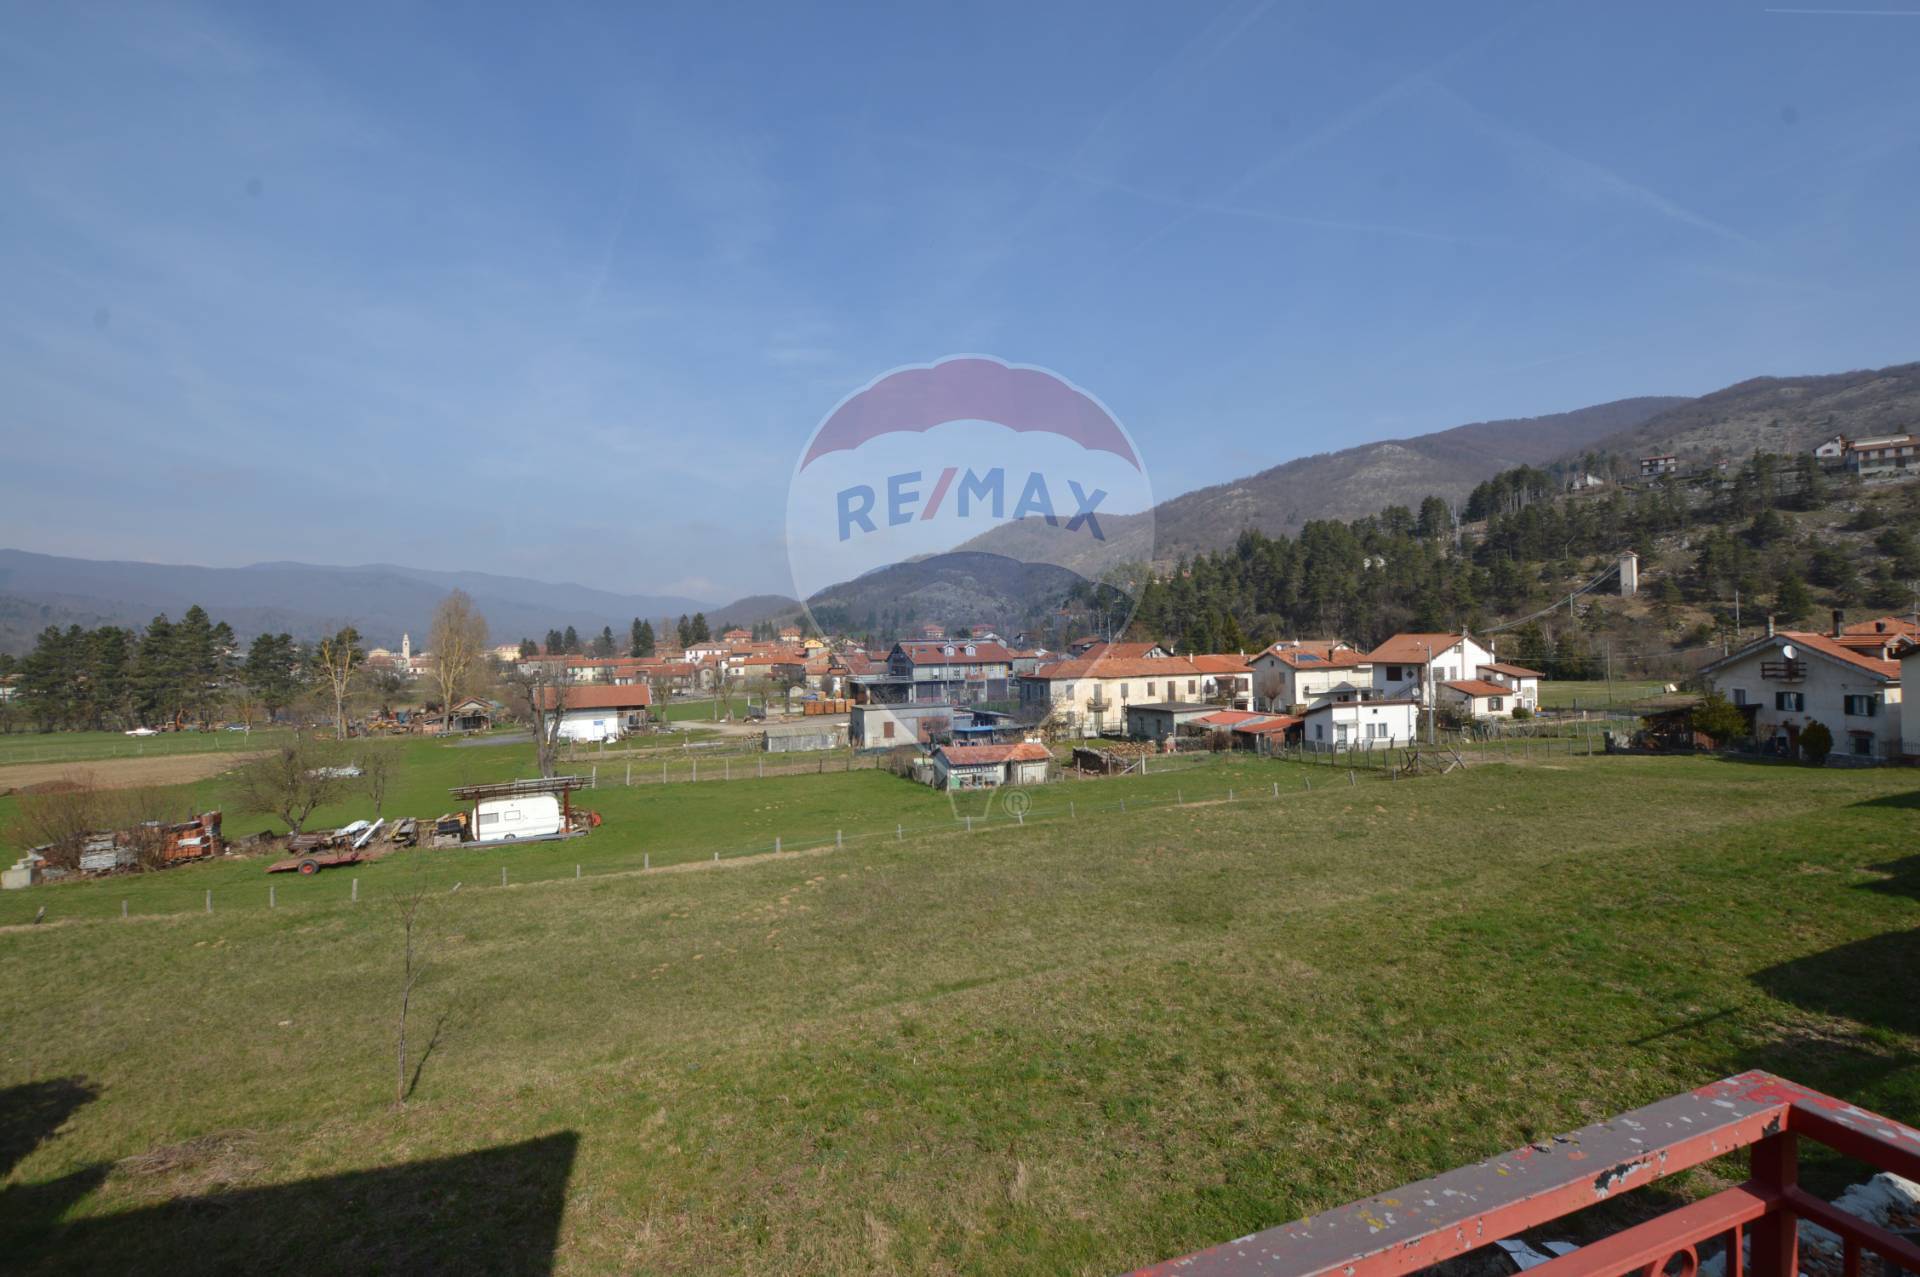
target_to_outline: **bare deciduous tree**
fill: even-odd
[[[353,674],[364,654],[360,647],[360,636],[354,627],[348,626],[319,641],[314,651],[314,660],[333,697],[335,734],[337,739],[346,739],[345,706]]]
[[[453,706],[462,693],[470,690],[476,674],[483,664],[488,640],[487,622],[464,591],[456,589],[443,599],[436,610],[429,633],[429,650],[435,660],[434,677],[442,696],[443,730],[450,730]]]
[[[291,833],[298,833],[312,812],[335,795],[343,784],[342,767],[333,751],[319,748],[301,736],[292,742],[270,750],[248,763],[238,772],[239,788],[249,809],[275,813],[287,822]]]
[[[368,743],[358,754],[357,763],[361,770],[360,785],[373,805],[376,820],[383,816],[384,797],[399,766],[398,750],[392,742]]]
[[[569,685],[565,667],[545,661],[525,662],[505,678],[505,686],[511,690],[527,722],[536,747],[536,759],[542,778],[555,775]]]

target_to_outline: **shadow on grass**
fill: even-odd
[[[1903,896],[1920,901],[1920,852],[1900,859],[1869,866],[1870,870],[1887,875],[1883,880],[1862,884],[1861,889],[1886,894]]]
[[[1888,933],[1768,967],[1754,973],[1750,979],[1771,996],[1810,1011],[1849,1019],[1866,1026],[1907,1034],[1920,1034],[1920,1000],[1913,991],[1914,972],[1920,971],[1920,929]]]
[[[1858,807],[1878,808],[1882,807],[1909,810],[1920,810],[1920,788],[1906,793],[1887,795],[1871,799],[1862,800],[1852,805]]]
[[[11,1271],[376,1272],[466,1272],[550,1274],[579,1136],[566,1132],[460,1155],[267,1187],[210,1191],[115,1214],[61,1221],[70,1208],[105,1179],[111,1166],[92,1166],[50,1183],[11,1187],[0,1194],[0,1239]]]

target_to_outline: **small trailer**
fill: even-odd
[[[572,806],[571,793],[590,784],[588,778],[573,776],[516,780],[451,788],[452,796],[475,803],[469,818],[463,822],[462,833],[474,845],[553,841],[583,836],[600,821],[597,813]]]
[[[395,847],[374,848],[370,845],[386,822],[382,819],[371,823],[360,820],[328,833],[296,835],[289,839],[288,850],[293,854],[266,867],[266,873],[296,872],[302,876],[311,876],[325,869],[369,862],[389,854]]]

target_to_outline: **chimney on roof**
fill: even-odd
[[[1772,637],[1775,635],[1775,622],[1772,614],[1768,614],[1766,618],[1766,637]]]
[[[1841,609],[1836,608],[1831,610],[1832,630],[1832,637],[1838,638],[1842,635],[1844,627],[1843,613]]]

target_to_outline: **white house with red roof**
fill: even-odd
[[[1212,703],[1223,703],[1238,708],[1251,707],[1254,673],[1245,655],[1238,653],[1215,654],[1192,654],[1186,658],[1200,673],[1200,699]]]
[[[1482,678],[1450,680],[1439,684],[1439,704],[1454,706],[1473,718],[1511,718],[1517,702],[1516,694],[1504,684]]]
[[[1401,633],[1393,636],[1365,655],[1371,669],[1373,685],[1383,699],[1409,699],[1422,704],[1438,694],[1438,685],[1454,680],[1472,680],[1481,666],[1496,663],[1495,653],[1464,633]]]
[[[630,685],[604,685],[592,684],[543,688],[543,718],[549,720],[558,714],[557,739],[579,742],[600,742],[617,740],[646,724],[652,700],[650,687],[645,683]]]
[[[1342,683],[1370,683],[1372,672],[1364,655],[1351,645],[1337,640],[1287,641],[1276,643],[1251,658],[1253,706],[1278,712],[1311,704]]]
[[[1798,755],[1800,738],[1811,723],[1820,722],[1832,733],[1834,754],[1864,759],[1892,759],[1902,753],[1901,664],[1847,647],[1828,634],[1780,630],[1701,668],[1713,689],[1747,712],[1756,739],[1791,755]]]
[[[1502,686],[1513,703],[1508,708],[1509,717],[1512,708],[1523,707],[1530,712],[1538,712],[1540,683],[1545,676],[1542,672],[1512,663],[1495,661],[1482,664],[1476,669],[1479,679]]]
[[[1128,705],[1198,700],[1204,676],[1188,659],[1170,656],[1124,656],[1098,655],[1042,664],[1017,679],[1019,705],[1037,720],[1089,736],[1125,730]]]
[[[1052,760],[1051,752],[1042,744],[1027,742],[1018,744],[940,745],[932,753],[934,787],[945,790],[991,788],[1000,786],[1044,783]]]

